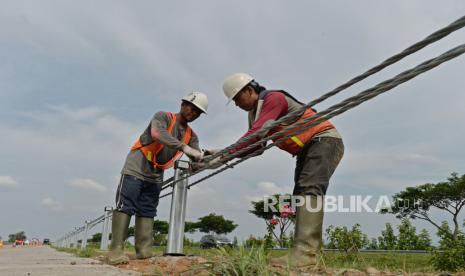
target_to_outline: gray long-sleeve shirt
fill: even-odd
[[[186,130],[177,120],[170,135],[167,130],[171,122],[171,120],[165,112],[157,112],[153,117],[147,128],[145,130],[140,137],[142,144],[149,144],[155,140],[165,145],[161,151],[157,155],[156,162],[162,164],[168,162],[176,153],[182,146],[182,138]],[[146,181],[157,183],[163,183],[163,169],[156,169],[148,162],[146,158],[140,150],[135,150],[128,153],[126,160],[121,173],[131,175]],[[198,137],[192,130],[192,136],[188,145],[199,150],[199,144]]]

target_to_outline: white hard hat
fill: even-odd
[[[254,78],[248,74],[244,73],[235,73],[226,78],[223,85],[223,90],[225,95],[228,99],[228,103],[236,96],[238,92],[239,92],[252,81],[254,80]]]
[[[202,112],[207,113],[208,105],[208,99],[206,95],[200,92],[191,92],[184,96],[182,99],[183,100],[191,103],[201,110]]]

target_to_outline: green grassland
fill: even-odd
[[[370,267],[376,268],[377,270],[386,271],[393,273],[411,273],[416,272],[433,273],[437,272],[431,264],[430,260],[431,254],[388,253],[361,253],[349,255],[337,252],[324,252],[320,258],[320,265],[322,268],[341,269],[355,269],[363,271]],[[210,261],[221,264],[217,269],[224,270],[232,269],[237,266],[245,266],[254,267],[259,270],[267,268],[266,260],[273,257],[278,257],[286,254],[286,250],[264,250],[261,248],[256,248],[248,249],[244,248],[232,249],[223,248],[219,249],[203,249],[196,247],[184,247],[184,253],[189,256],[201,256]],[[91,246],[83,250],[74,248],[69,249],[57,248],[57,250],[68,252],[81,257],[87,257],[94,258],[104,255],[105,251],[101,251],[96,247]],[[164,247],[154,247],[154,256],[162,256],[165,249]],[[134,247],[130,245],[126,248],[127,255],[134,255]]]

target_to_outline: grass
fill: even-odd
[[[354,269],[365,271],[369,266],[381,271],[389,271],[395,273],[411,273],[416,272],[433,273],[437,272],[431,264],[430,260],[431,254],[384,253],[361,253],[354,255],[348,255],[337,252],[325,252],[320,257],[320,264],[323,268],[340,269]],[[184,247],[184,253],[188,256],[202,256],[214,264],[211,271],[215,274],[240,276],[243,275],[272,275],[267,265],[267,259],[271,257],[277,257],[285,255],[288,252],[284,250],[265,250],[262,248],[246,248],[242,247],[233,249],[224,248],[214,249],[203,249],[196,247]],[[58,250],[74,254],[80,257],[95,257],[106,253],[95,247],[91,246],[85,249],[67,248],[55,248]],[[165,247],[154,247],[154,256],[162,256],[165,250]],[[129,254],[134,254],[134,246],[127,246],[125,251]]]
[[[269,253],[261,248],[257,248],[245,249],[243,246],[237,249],[221,248],[214,250],[217,254],[217,259],[212,269],[213,274],[240,276],[245,275],[270,275],[271,272],[267,264],[267,258],[269,257]]]
[[[436,272],[430,261],[431,255],[429,254],[385,253],[360,253],[354,256],[348,256],[344,254],[336,252],[325,252],[322,256],[322,262],[326,267],[337,268],[348,268],[352,269],[365,270],[369,267],[373,267],[381,271],[402,272],[408,273],[417,272]]]
[[[348,255],[337,252],[325,252],[320,257],[320,266],[324,268],[339,269],[356,269],[364,272],[369,266],[381,271],[388,271],[394,273],[407,273],[409,274],[414,272],[437,273],[430,261],[431,254],[381,253],[361,253],[354,255]],[[216,266],[217,271],[225,275],[270,275],[270,271],[268,270],[266,261],[268,257],[277,257],[285,255],[287,251],[266,251],[261,248],[256,248],[248,249],[241,248],[229,251],[224,249],[219,249],[218,255],[221,255],[220,264]]]
[[[54,247],[57,251],[70,253],[79,257],[86,258],[91,258],[97,256],[101,254],[96,248],[89,247],[84,249],[76,248],[66,248]]]

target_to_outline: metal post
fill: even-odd
[[[107,210],[107,227],[106,225],[108,235],[106,237],[106,246],[105,250],[107,250],[109,248],[110,242],[110,237],[112,221],[113,207],[108,207]]]
[[[108,218],[106,208],[108,207],[105,207],[104,212],[104,219],[102,225],[102,232],[101,239],[100,250],[106,250],[106,238],[105,238],[108,234],[106,232],[106,222]]]
[[[173,190],[171,203],[170,218],[168,238],[167,247],[165,255],[178,256],[183,256],[183,246],[184,236],[185,220],[186,208],[187,194],[188,180],[187,178],[179,182],[175,182],[186,175],[189,168],[189,162],[180,160],[175,162],[175,174]]]
[[[87,219],[85,222],[85,229],[83,233],[82,241],[81,245],[81,249],[85,249],[87,245],[88,234],[89,226],[89,222]]]
[[[111,208],[113,207],[106,206],[104,210],[104,216],[103,227],[101,243],[100,250],[108,250],[109,240],[110,226],[109,228],[110,217],[113,209]]]
[[[77,227],[75,227],[75,231],[73,233],[73,238],[74,248],[78,248],[78,242],[79,232],[79,228]]]
[[[75,231],[72,231],[70,235],[70,248],[76,247],[75,246]]]
[[[70,248],[76,247],[75,246],[75,232],[73,232],[75,231],[71,232],[70,239]]]
[[[67,233],[66,238],[66,246],[64,247],[69,248],[70,246],[70,233]]]

